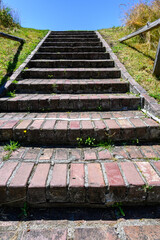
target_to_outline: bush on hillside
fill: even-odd
[[[1,6],[0,13],[0,27],[9,28],[20,27],[19,21],[18,17],[16,13],[13,9],[10,8],[5,6]]]
[[[149,22],[152,22],[160,18],[160,0],[156,0],[148,1],[140,0],[137,4],[133,5],[125,14],[125,23],[126,27],[130,29],[131,31],[135,31],[144,26]],[[147,33],[142,34],[140,39],[141,41],[145,41],[147,40],[151,45],[151,42],[154,46],[156,42],[156,46],[157,44],[159,39],[160,33],[160,28],[157,28],[157,29],[150,31]]]

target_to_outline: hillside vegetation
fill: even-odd
[[[11,9],[7,7],[3,6],[2,7],[0,11],[0,31],[9,34],[16,36],[17,36],[26,40],[23,46],[18,42],[17,42],[7,39],[0,37],[0,85],[7,81],[8,79],[11,75],[23,62],[27,57],[33,50],[39,42],[46,34],[49,30],[39,30],[27,28],[23,28],[20,26],[19,19],[16,13]]]
[[[147,24],[147,22],[151,22],[159,18],[160,18],[160,0],[149,1],[141,1],[137,4],[132,7],[125,15],[125,20],[124,18],[125,26],[123,27],[114,27],[107,29],[103,29],[99,30],[99,31],[107,42],[108,42],[114,52],[125,66],[128,71],[131,75],[144,89],[148,91],[149,95],[155,98],[160,104],[160,80],[152,75],[153,67],[159,39],[160,33],[160,28],[153,30],[149,32],[136,37],[130,39],[122,43],[119,43],[119,39],[125,36],[143,26]]]

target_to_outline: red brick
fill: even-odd
[[[112,159],[111,153],[107,150],[100,150],[102,149],[98,150],[99,159],[102,160],[108,159]]]
[[[85,184],[84,180],[85,176],[84,168],[84,164],[71,164],[70,171],[70,178],[69,187],[70,201],[73,202],[85,202]]]
[[[17,171],[15,175],[12,179],[8,188],[9,192],[9,195],[8,200],[10,201],[15,200],[19,200],[21,202],[25,202],[26,200],[26,189],[27,183],[34,165],[33,163],[22,163],[18,170]]]
[[[106,129],[106,126],[103,121],[99,120],[94,120],[95,128],[96,129]]]
[[[70,153],[70,158],[72,158],[72,160],[81,160],[82,158],[79,150],[75,149],[72,149]]]
[[[52,176],[50,184],[50,188],[47,191],[48,198],[52,201],[57,202],[63,202],[67,201],[67,168],[67,164],[55,164],[53,168]]]
[[[139,147],[133,146],[125,146],[125,149],[128,153],[131,159],[142,159],[143,157],[143,156],[139,149],[137,148]]]
[[[132,124],[126,119],[118,119],[118,121],[122,128],[128,128],[126,129],[130,128],[133,128]]]
[[[25,152],[25,148],[22,148],[22,147],[18,149],[17,150],[12,152],[10,159],[14,159],[19,160],[17,159],[22,159],[23,156]]]
[[[42,124],[44,120],[34,120],[32,124],[30,125],[29,129],[32,130],[39,130],[40,129]]]
[[[35,203],[39,203],[46,202],[46,192],[45,194],[46,188],[46,183],[50,166],[50,164],[45,164],[45,163],[43,164],[38,164],[35,170],[34,174],[28,187],[28,198],[29,202]]]
[[[77,228],[75,231],[75,236],[74,240],[94,240],[92,239],[97,240],[118,240],[119,238],[118,239],[116,232],[115,234],[114,228],[110,227],[106,228],[108,229],[98,228],[89,228],[85,227],[87,228]]]
[[[160,178],[151,166],[150,163],[146,162],[138,162],[136,163],[142,173],[146,180],[149,185],[160,185]]]
[[[143,181],[135,167],[133,163],[129,162],[121,162],[120,164],[123,171],[126,179],[129,184],[128,192],[128,196],[129,200],[133,202],[136,201],[140,202],[145,200],[146,194],[144,191],[143,186],[145,185]]]
[[[111,119],[113,120],[110,119],[108,119],[104,121],[108,127],[108,132],[110,136],[113,140],[119,140],[120,138],[120,132],[121,128],[120,127],[115,120]]]
[[[53,130],[55,125],[56,120],[46,120],[42,127],[43,130]]]
[[[41,157],[40,155],[39,160],[50,160],[53,154],[53,149],[47,148],[46,150],[44,147],[42,154],[41,152]]]
[[[80,129],[80,121],[70,121],[69,128],[72,129]]]
[[[29,148],[27,152],[24,157],[25,160],[32,160],[32,161],[37,159],[37,157],[40,151],[40,148]]]
[[[126,153],[122,147],[115,147],[112,152],[113,157],[115,157],[117,159],[128,159],[128,157]]]
[[[18,162],[6,162],[2,167],[1,169],[0,167],[0,197],[1,195],[0,200],[1,204],[2,203],[6,201],[6,189],[7,185],[6,187],[8,181],[12,174],[12,173],[18,164]]]
[[[152,147],[150,146],[141,146],[141,148],[140,146],[141,150],[147,159],[148,158],[156,158],[157,156],[154,151]]]
[[[99,163],[89,163],[91,164],[87,164],[88,168],[88,201],[91,202],[95,203],[95,202],[99,203],[100,202],[104,202],[105,200],[105,183],[104,181],[102,172],[101,167]]]
[[[18,130],[23,130],[27,129],[30,124],[31,124],[32,120],[28,119],[24,120],[22,120],[16,127],[15,129]]]
[[[124,226],[124,230],[126,237],[127,240],[146,240],[144,239],[152,240],[156,240],[156,239],[158,240],[160,235],[160,229],[159,225],[146,225],[142,226]]]
[[[158,169],[159,173],[160,176],[160,162],[155,162],[153,163],[156,168]]]
[[[160,126],[157,122],[153,120],[148,118],[145,118],[143,119],[146,124],[151,127],[155,127],[153,126],[157,127]]]
[[[124,186],[125,184],[122,176],[118,166],[117,163],[113,163],[112,161],[111,163],[107,162],[109,163],[104,163],[105,170],[107,175],[109,186]]]
[[[64,120],[64,121],[59,120],[61,121],[57,121],[56,128],[57,130],[61,129],[59,130],[67,130],[68,123],[69,122]]]
[[[51,229],[44,230],[40,230],[42,229],[36,230],[32,229],[29,231],[24,231],[22,236],[21,240],[38,240],[36,239],[43,240],[51,240],[49,239],[56,240],[67,240],[67,231],[64,229],[59,229],[49,230]]]
[[[96,154],[94,150],[90,149],[91,150],[85,150],[84,153],[84,160],[87,160],[85,161],[90,160],[97,160],[97,158]]]
[[[152,146],[155,151],[156,149],[157,154],[158,152],[158,157],[160,157],[160,145],[154,145]]]
[[[56,149],[55,160],[67,160],[68,159],[67,152],[65,149]]]
[[[84,120],[81,121],[82,125],[82,128],[85,129],[93,129],[93,126],[91,121],[87,120],[86,121]]]

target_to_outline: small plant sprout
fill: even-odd
[[[18,82],[19,81],[15,80],[11,82],[14,84],[17,84]]]
[[[15,91],[15,89],[12,93],[11,91],[7,93],[7,96],[11,98],[16,96]]]
[[[112,207],[114,207],[118,208],[119,211],[118,214],[119,215],[124,217],[125,215],[124,210],[122,208],[122,203],[118,202],[116,203],[114,203]]]
[[[48,78],[53,78],[53,75],[48,75]]]
[[[89,146],[93,146],[95,142],[95,138],[89,137],[85,140],[85,145]]]
[[[6,154],[3,158],[3,160],[8,160],[10,157],[13,151],[16,151],[20,146],[21,145],[17,142],[11,141],[9,142],[11,143],[4,146],[4,151],[6,151]]]

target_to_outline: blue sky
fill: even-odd
[[[4,4],[16,10],[19,16],[22,27],[27,27],[39,29],[62,30],[94,30],[116,26],[120,26],[122,24],[121,20],[123,16],[123,11],[128,5],[134,2],[138,2],[138,0],[3,0]]]

